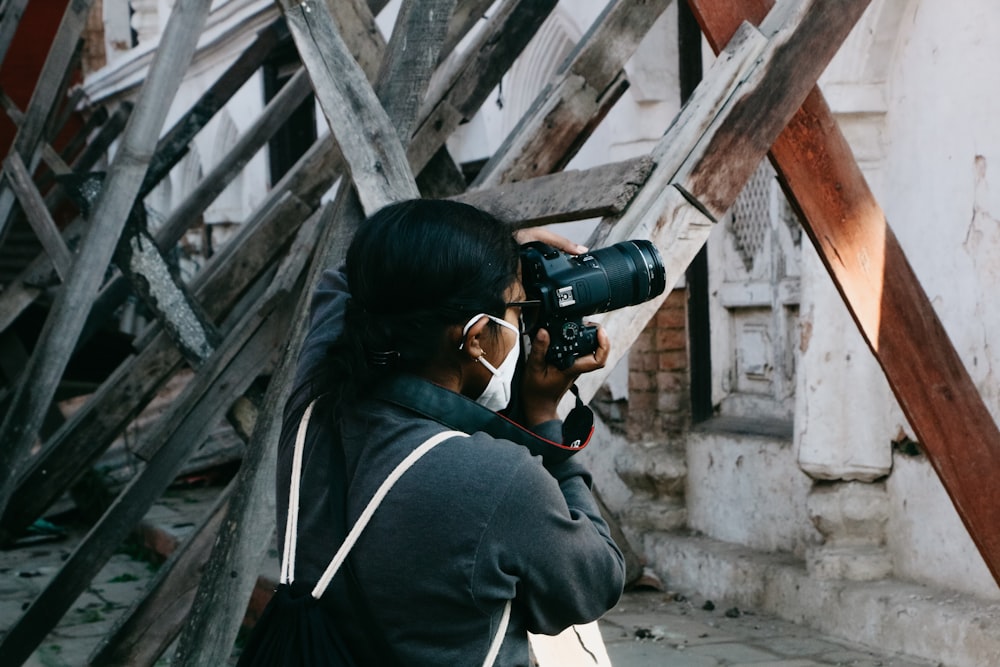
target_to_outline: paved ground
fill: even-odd
[[[833,665],[860,667],[932,667],[931,663],[880,653],[823,636],[799,626],[726,605],[723,601],[709,601],[694,595],[654,592],[629,592],[600,625],[614,667],[714,667],[718,666],[803,667]],[[114,556],[26,664],[35,667],[65,667],[81,665],[118,616],[140,595],[156,569],[148,554],[137,549],[125,549]],[[64,540],[0,552],[0,632],[5,633],[52,576],[83,535],[83,527],[66,526],[68,532]],[[173,492],[147,516],[147,521],[157,525],[165,535],[182,537],[194,524],[215,492],[197,489]],[[168,656],[157,664],[170,665]],[[9,665],[0,655],[0,667]]]

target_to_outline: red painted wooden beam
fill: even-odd
[[[1000,473],[1000,431],[972,381],[867,184],[819,89],[815,88],[772,147],[770,157],[791,198],[803,214],[803,224],[859,328],[881,366],[896,397],[993,576],[1000,583]],[[768,0],[688,0],[702,29],[716,53],[725,45],[743,20],[759,24],[773,3]]]

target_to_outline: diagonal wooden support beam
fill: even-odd
[[[36,150],[43,139],[44,125],[57,101],[62,82],[73,58],[93,0],[80,0],[68,3],[37,83],[25,112],[26,121],[17,131],[12,149],[19,154],[31,174],[37,166]],[[0,240],[4,237],[14,211],[15,199],[13,191],[0,180]],[[14,21],[14,13],[10,18]]]
[[[203,369],[172,404],[170,410],[144,438],[155,445],[156,452],[143,470],[131,481],[50,582],[0,642],[0,653],[14,665],[26,660],[114,552],[128,533],[176,476],[184,461],[223,415],[230,404],[254,379],[262,361],[271,357],[284,334],[290,299],[298,273],[293,262],[283,278],[276,280],[269,292],[262,297],[262,304],[238,324]]]
[[[869,0],[851,0],[832,5],[819,0],[784,1],[768,14],[759,31],[745,23],[726,47],[652,154],[659,164],[618,224],[602,226],[592,246],[609,244],[630,238],[648,238],[655,242],[666,264],[668,286],[674,285],[705,242],[716,220],[725,213],[773,142],[814,85],[816,80],[867,6]],[[606,369],[583,377],[578,384],[585,399],[593,396],[617,361],[666,298],[666,294],[636,307],[614,311],[601,318],[615,346]]]
[[[628,87],[628,82],[623,68],[650,28],[669,5],[671,0],[612,0],[595,20],[590,28],[550,80],[538,94],[527,111],[477,176],[471,188],[488,187],[559,171],[571,160]]]
[[[2,11],[2,15],[0,15],[0,64],[2,64],[8,50],[16,32],[17,27],[29,0],[8,0],[3,2]]]
[[[69,280],[59,293],[46,321],[28,367],[0,428],[0,512],[4,509],[11,494],[17,470],[24,465],[39,426],[73,350],[136,195],[167,113],[167,107],[162,100],[171,98],[177,89],[190,61],[210,4],[209,0],[179,0],[170,18],[147,81],[127,126],[87,234],[84,238]]]
[[[343,154],[364,209],[370,214],[394,201],[420,196],[395,130],[363,71],[340,36],[335,19],[326,4],[317,0],[278,0],[304,65],[312,79],[317,98]]]
[[[4,161],[3,172],[18,200],[24,213],[45,251],[60,277],[64,280],[69,274],[73,258],[46,206],[43,198],[36,188],[24,163],[16,152],[11,152]]]
[[[771,148],[770,156],[785,189],[801,213],[803,225],[865,339],[882,368],[895,395],[994,578],[1000,583],[1000,491],[994,481],[1000,477],[1000,432],[887,222],[819,89],[815,87]],[[770,0],[734,0],[725,3],[706,0],[688,0],[709,42],[718,50],[741,20],[760,21],[770,6]]]

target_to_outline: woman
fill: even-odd
[[[306,406],[315,401],[305,439],[294,578],[306,591],[320,577],[347,531],[396,464],[433,434],[454,428],[470,435],[444,441],[406,472],[380,506],[323,597],[351,654],[363,665],[482,665],[509,600],[514,600],[496,665],[528,665],[527,632],[555,634],[569,626],[597,619],[618,601],[624,581],[623,559],[596,507],[585,467],[565,454],[565,436],[555,408],[578,374],[603,367],[610,347],[605,333],[599,333],[599,349],[564,372],[544,363],[548,333],[539,329],[516,380],[525,294],[518,278],[518,248],[507,227],[474,207],[447,201],[414,200],[385,207],[360,227],[347,253],[346,274],[327,272],[315,294],[310,329],[301,357],[295,389],[286,409],[278,472],[279,527],[285,527],[294,437]],[[492,411],[502,411],[527,430],[528,445],[491,435]],[[534,456],[532,447],[551,440],[555,456]]]

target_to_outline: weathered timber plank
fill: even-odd
[[[816,0],[781,5],[762,22],[761,33],[768,36],[761,49],[761,36],[750,24],[743,24],[653,153],[661,160],[631,207],[609,231],[602,229],[601,244],[633,238],[650,238],[657,244],[666,266],[668,287],[673,286],[704,243],[716,219],[724,214],[789,118],[793,115],[834,53],[868,4],[866,0],[838,3],[835,9]],[[600,319],[616,344],[606,368],[583,377],[579,384],[582,394],[589,399],[665,298],[667,293],[642,305],[605,314]],[[731,85],[716,90],[713,79],[732,83],[734,73],[746,71]]]
[[[43,293],[43,288],[59,282],[47,254],[42,253],[0,293],[0,331],[6,330],[23,311]],[[122,104],[98,133],[94,140],[74,162],[73,169],[81,173],[92,167],[107,148],[119,135],[131,110],[131,104]],[[77,219],[65,228],[62,234],[66,245],[72,247],[78,242],[84,230],[82,220]],[[45,201],[47,209],[52,210],[64,195],[61,188],[46,195]]]
[[[317,98],[343,154],[366,211],[373,213],[390,202],[420,196],[394,128],[362,70],[354,59],[340,35],[333,17],[325,3],[314,0],[298,4],[291,0],[278,0],[304,65],[312,79]]]
[[[225,189],[260,149],[286,121],[291,114],[306,98],[312,90],[306,72],[300,69],[268,104],[257,119],[240,137],[228,152],[198,184],[196,188],[175,208],[156,232],[157,245],[165,251],[176,243],[190,226]]]
[[[397,138],[405,145],[409,142],[420,105],[442,49],[442,45],[456,1],[452,0],[407,0],[402,4],[394,25],[390,45],[383,58],[379,75],[375,83],[375,89],[388,118],[394,121]],[[404,153],[400,151],[404,165],[408,166]],[[414,182],[414,197],[418,195]]]
[[[55,96],[55,101],[50,110],[42,131],[41,142],[53,142],[58,132],[69,118],[77,105],[83,98],[84,92],[80,87],[70,92],[70,86],[79,73],[83,49],[83,39],[79,39],[77,43],[68,66],[64,72]]]
[[[882,368],[895,395],[994,578],[1000,580],[1000,498],[992,481],[1000,475],[1000,432],[906,258],[818,87],[812,89],[805,102],[773,144],[770,154],[786,192],[801,213],[803,225],[865,339]],[[770,6],[769,0],[741,0],[726,4],[689,0],[708,41],[717,49],[740,19],[759,21]]]
[[[27,5],[28,0],[6,0],[3,4],[2,8],[3,12],[0,18],[0,65],[4,60],[7,52],[13,39],[22,15]]]
[[[25,122],[19,127],[11,150],[18,153],[25,162],[30,174],[37,166],[36,149],[43,138],[44,127],[59,93],[61,83],[74,55],[93,0],[77,0],[68,4],[25,112]],[[4,237],[14,210],[15,198],[12,191],[0,183],[0,240]]]
[[[132,286],[133,291],[139,296],[156,317],[169,337],[178,347],[188,362],[195,369],[199,368],[214,350],[220,339],[219,334],[203,313],[201,307],[190,295],[162,254],[157,244],[146,228],[145,208],[141,204],[133,208],[114,254],[115,263]]]
[[[26,217],[60,277],[65,280],[69,273],[73,258],[48,210],[42,197],[35,187],[24,163],[16,152],[11,152],[4,161],[4,173],[24,212]]]
[[[168,486],[193,448],[204,439],[224,413],[229,403],[252,382],[261,360],[273,354],[287,315],[282,308],[289,298],[287,291],[277,291],[269,297],[269,303],[248,316],[241,327],[237,327],[202,370],[185,388],[181,395],[146,437],[160,444],[155,455],[141,472],[125,488],[102,518],[65,562],[58,572],[0,642],[0,652],[15,665],[26,660],[114,552],[133,527]]]
[[[471,187],[485,187],[558,171],[569,162],[628,86],[623,68],[652,25],[669,5],[671,0],[617,0],[608,4],[563,64],[538,94],[528,110],[478,175]]]
[[[282,21],[275,21],[258,33],[255,39],[219,77],[189,110],[171,128],[158,142],[137,198],[142,199],[162,180],[187,152],[190,142],[214,116],[257,71],[274,49],[288,33]]]
[[[47,167],[56,175],[68,172],[69,168],[65,164],[61,157],[47,141],[41,141],[38,148],[39,152],[38,157],[45,162]],[[5,112],[15,126],[20,127],[24,120],[24,114],[4,91],[0,90],[0,100]],[[40,179],[38,190],[44,189],[45,179]]]
[[[420,172],[461,123],[471,119],[556,5],[555,0],[508,0],[497,7],[463,60],[445,81],[432,85],[407,152],[414,173]]]
[[[464,37],[480,20],[484,18],[488,9],[494,4],[494,0],[459,0],[454,9],[445,39],[440,49],[441,55],[439,60],[443,60],[459,43]]]
[[[474,190],[450,198],[478,207],[519,228],[607,216],[616,216],[624,212],[653,169],[653,160],[648,156],[600,166],[581,171],[565,171],[486,189]]]
[[[103,126],[111,117],[105,106],[100,106],[95,109],[90,109],[90,114],[86,119],[80,130],[70,139],[62,150],[60,154],[63,159],[67,161],[71,161],[75,159],[80,151],[88,142],[88,140],[95,130]]]
[[[272,375],[237,477],[234,481],[235,490],[202,577],[191,611],[181,632],[173,661],[180,666],[199,665],[211,667],[227,660],[243,619],[245,611],[260,571],[260,563],[271,543],[275,513],[273,487],[276,471],[276,444],[279,439],[282,415],[288,392],[282,390],[283,383],[290,381],[298,354],[287,353],[304,335],[306,319],[298,317],[299,312],[307,311],[312,294],[304,289],[298,294],[296,307],[288,307],[289,323],[284,330],[277,368]],[[332,204],[327,204],[303,226],[283,263],[293,267],[305,267],[316,248],[318,234],[330,226],[334,208]]]
[[[30,381],[20,382],[0,430],[0,512],[4,509],[11,494],[17,469],[25,463],[39,426],[75,345],[136,195],[167,113],[167,106],[161,101],[172,98],[190,61],[210,4],[210,0],[177,0],[135,110],[129,120],[87,233],[82,242],[69,279],[57,296],[43,328],[25,375]],[[83,0],[69,5],[88,4]]]
[[[87,469],[100,457],[113,440],[144,407],[183,363],[182,355],[161,331],[137,355],[126,360],[104,381],[93,397],[60,428],[33,459],[18,480],[17,489],[0,520],[0,543],[6,543],[38,517]],[[295,197],[287,193],[284,198],[244,225],[241,242],[235,239],[209,263],[212,271],[199,273],[190,287],[214,321],[229,312],[236,300],[274,258],[308,213]]]
[[[145,595],[123,614],[90,655],[86,664],[96,667],[147,667],[153,665],[176,638],[193,602],[202,574],[202,569],[210,554],[212,546],[223,520],[235,483],[230,482],[215,503],[205,519],[158,570],[155,578]]]

